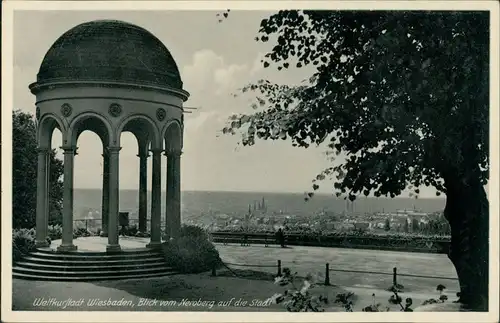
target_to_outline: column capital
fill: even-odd
[[[63,146],[59,147],[64,151],[64,154],[72,154],[77,155],[77,151],[78,147],[74,146]]]
[[[165,151],[165,156],[180,157],[182,155],[182,151],[180,150],[174,150],[172,151]]]
[[[150,156],[149,152],[146,151],[146,152],[141,153],[137,154],[137,157],[143,158],[147,158],[146,159]]]
[[[120,147],[107,147],[106,150],[107,148],[107,153],[110,154],[118,154],[122,148]]]
[[[161,154],[163,151],[163,149],[159,148],[154,148],[149,150],[154,154]]]

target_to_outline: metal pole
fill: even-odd
[[[325,286],[329,286],[330,285],[330,281],[329,272],[330,272],[329,267],[329,263],[326,263],[325,270],[325,280],[324,284]]]

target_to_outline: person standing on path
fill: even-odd
[[[277,241],[281,246],[283,249],[285,246],[285,239],[284,234],[282,228],[279,228],[279,229],[276,234],[277,240],[279,241]]]

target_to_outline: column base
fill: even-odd
[[[70,245],[61,245],[57,247],[57,251],[60,252],[68,252],[75,251],[77,250],[77,246],[72,244]]]
[[[118,244],[108,244],[106,247],[106,252],[108,253],[112,253],[121,252],[121,246]]]
[[[35,243],[35,247],[38,248],[42,248],[49,247],[49,244],[47,240],[38,241],[38,239]]]
[[[145,246],[148,248],[157,249],[161,248],[162,243],[160,242],[153,242],[153,241],[149,243]]]

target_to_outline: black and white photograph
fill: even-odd
[[[366,2],[156,1],[44,2],[5,1],[2,22],[2,321],[217,322],[301,321],[498,322],[498,272],[499,30],[499,4],[495,1],[384,1]]]

